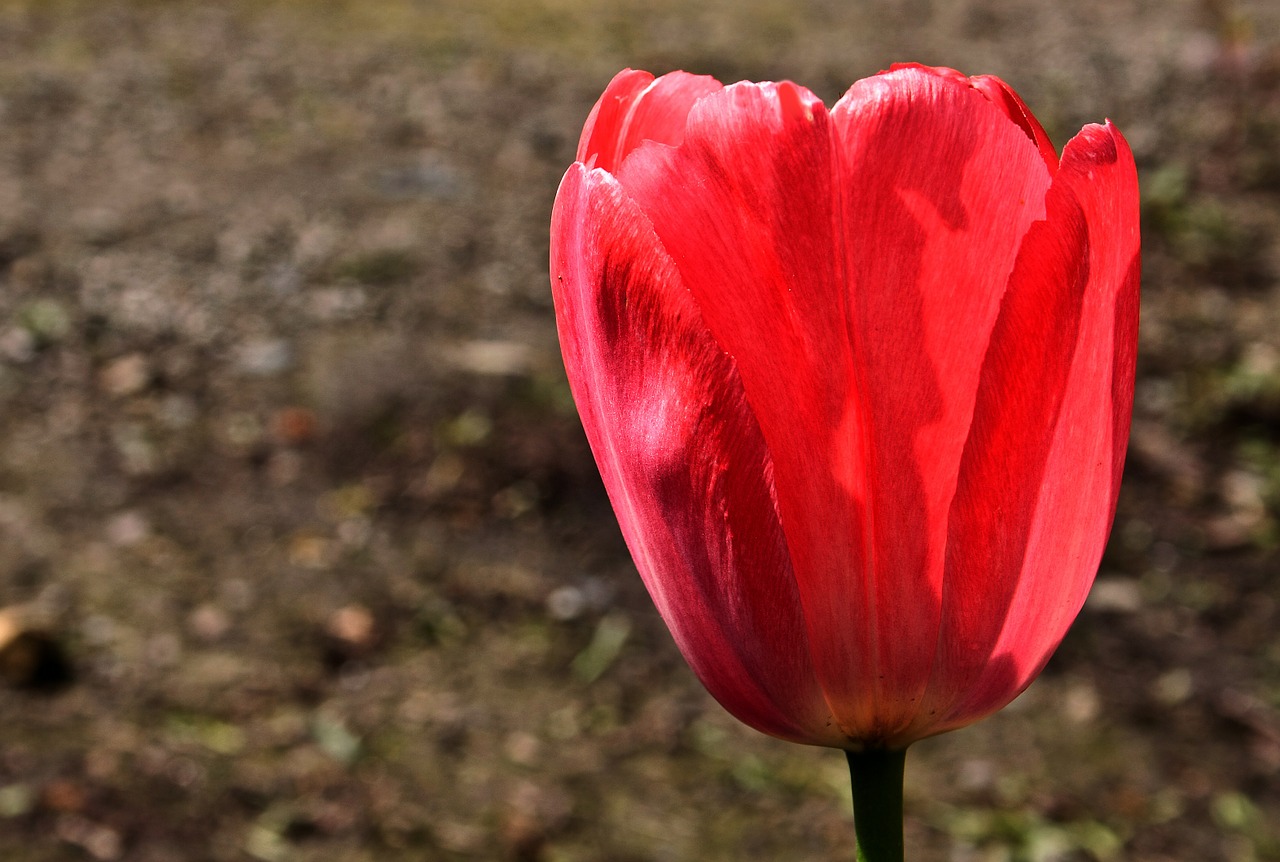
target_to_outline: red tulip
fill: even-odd
[[[790,82],[723,86],[709,77],[624,71],[611,82],[585,124],[575,162],[560,185],[552,221],[551,277],[564,362],[587,435],[636,565],[681,651],[709,691],[739,720],[784,739],[854,750],[903,748],[913,740],[971,723],[1008,703],[1037,676],[1085,600],[1110,530],[1129,430],[1138,319],[1138,201],[1134,158],[1111,123],[1087,126],[1058,154],[1019,96],[997,78],[909,65],[860,81],[829,111],[811,92]]]

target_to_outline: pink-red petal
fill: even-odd
[[[1042,218],[1050,176],[1038,147],[1005,111],[956,72],[904,66],[855,84],[832,112],[838,134],[844,223],[844,256],[856,366],[865,381],[865,408],[871,428],[868,461],[870,550],[859,571],[874,624],[861,634],[860,649],[871,653],[875,676],[849,675],[833,703],[876,702],[877,732],[892,740],[915,718],[933,667],[939,629],[949,513],[972,417],[983,361],[1021,241],[1034,221]],[[861,670],[864,662],[849,654],[838,661]],[[825,685],[837,668],[819,671]],[[829,573],[814,588],[828,591]],[[823,626],[836,626],[841,608]]]
[[[970,84],[984,94],[1026,133],[1036,145],[1050,173],[1055,173],[1059,164],[1058,155],[1051,141],[1042,126],[1015,91],[996,76],[984,75],[970,78]]]
[[[686,120],[693,105],[704,96],[721,89],[719,82],[708,76],[696,76],[679,70],[657,78],[647,72],[628,69],[616,75],[594,107],[584,127],[579,143],[577,160],[583,164],[616,173],[628,154],[647,140],[677,146],[683,138]]]
[[[941,627],[931,683],[914,726],[923,731],[948,717],[956,702],[965,697],[987,668],[1023,573],[1024,559],[1069,374],[1079,339],[1081,317],[1090,277],[1086,215],[1065,183],[1057,183],[1046,197],[1046,220],[1034,224],[1025,238],[987,352],[949,519]],[[1008,697],[1018,691],[1009,666]],[[1080,573],[1055,569],[1050,575],[1070,578]],[[1064,584],[1045,583],[1044,588],[1062,593]]]
[[[1110,125],[1088,126],[1068,144],[1054,184],[1053,198],[1074,199],[1087,230],[1082,254],[1086,279],[1075,348],[1067,375],[1058,385],[1063,393],[1052,435],[1046,449],[1031,520],[1027,523],[1025,509],[1000,524],[999,537],[1022,548],[1015,584],[1007,570],[997,575],[990,595],[970,599],[976,604],[1004,602],[1008,609],[997,631],[982,630],[975,648],[989,658],[964,696],[954,705],[942,729],[971,722],[1001,707],[1035,678],[1081,608],[1101,558],[1114,514],[1128,436],[1137,341],[1139,263],[1138,194],[1133,157],[1121,134]],[[998,564],[1013,566],[1015,554],[1007,553]],[[974,503],[991,507],[994,498]],[[1042,325],[1041,334],[1052,336],[1052,331]],[[970,588],[980,587],[970,576]]]
[[[877,671],[874,655],[864,648],[872,610],[863,592],[865,467],[857,364],[850,344],[836,165],[830,116],[813,94],[787,82],[779,84],[735,84],[698,102],[689,119],[684,142],[679,148],[646,145],[631,154],[619,178],[651,220],[714,340],[737,365],[746,395],[772,457],[779,512],[799,587],[814,665],[825,690],[858,686],[865,694]],[[857,740],[875,721],[874,704],[865,696],[836,714],[843,729]]]
[[[646,217],[611,175],[574,165],[563,180],[553,215],[551,272],[562,349],[575,401],[630,550],[659,610],[685,656],[708,689],[734,716],[763,731],[798,742],[842,745],[813,674],[796,586],[772,491],[772,464],[733,362],[711,338],[698,310]]]

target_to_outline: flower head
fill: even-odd
[[[1129,428],[1138,314],[1138,201],[1134,161],[1125,140],[1111,124],[1085,126],[1059,156],[1019,96],[997,78],[906,64],[859,82],[829,111],[811,92],[790,82],[730,85],[680,72],[658,77],[628,69],[614,78],[591,114],[559,191],[552,220],[551,280],[565,365],[587,435],[635,563],[684,656],[711,693],[744,723],[786,739],[849,749],[895,746],[970,723],[1002,707],[1034,679],[1078,612],[1093,579],[1111,525]]]

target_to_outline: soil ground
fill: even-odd
[[[998,717],[913,747],[907,769],[907,848],[917,862],[1247,862],[1280,859],[1280,58],[1280,5],[1263,0],[738,2],[449,0],[360,2],[0,2],[0,607],[36,631],[25,644],[44,666],[9,661],[0,690],[0,857],[9,860],[546,860],[830,860],[853,856],[845,762],[838,753],[779,743],[736,724],[702,691],[676,652],[631,566],[581,434],[559,363],[545,266],[549,207],[590,105],[618,68],[691,69],[728,80],[793,78],[832,103],[853,80],[905,59],[1000,75],[1021,91],[1060,147],[1081,124],[1110,116],[1133,143],[1144,187],[1145,300],[1134,438],[1113,541],[1092,599],[1042,679]]]

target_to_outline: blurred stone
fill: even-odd
[[[503,749],[508,759],[517,764],[524,766],[532,766],[537,760],[541,750],[541,744],[539,739],[530,733],[522,731],[517,731],[508,735],[504,741]]]
[[[0,353],[6,360],[18,364],[22,364],[30,361],[35,357],[38,345],[35,335],[26,328],[14,326],[0,332]]]
[[[244,412],[236,412],[226,417],[223,427],[223,437],[231,445],[239,449],[246,449],[255,446],[262,439],[263,429],[257,417],[250,413]]]
[[[76,212],[71,219],[71,227],[81,240],[91,245],[107,246],[118,242],[127,236],[131,229],[128,217],[118,209],[105,207],[97,207]]]
[[[108,522],[106,528],[107,538],[114,545],[118,547],[128,547],[138,544],[150,536],[151,532],[150,524],[144,514],[134,510],[130,510],[114,515]]]
[[[352,604],[339,609],[331,614],[326,622],[324,633],[326,638],[326,663],[335,668],[369,655],[376,647],[379,637],[376,621],[371,611],[362,605]]]
[[[969,793],[975,793],[989,790],[995,786],[997,775],[995,766],[991,761],[986,759],[973,758],[963,761],[960,765],[957,779],[957,783],[960,788]]]
[[[560,621],[568,621],[576,618],[581,615],[587,604],[586,598],[581,590],[574,586],[567,585],[556,588],[548,595],[546,601],[547,612],[554,619]]]
[[[112,396],[123,397],[136,394],[146,388],[151,379],[151,370],[147,359],[142,353],[131,353],[111,361],[99,372],[99,383],[103,390]]]
[[[331,322],[349,319],[358,315],[367,305],[367,293],[363,288],[355,286],[316,289],[310,294],[308,308],[311,316],[320,322]]]
[[[53,634],[33,621],[25,609],[17,607],[0,609],[0,680],[13,687],[46,690],[61,688],[72,680],[72,669],[65,652]]]
[[[253,376],[273,376],[289,369],[293,363],[293,351],[291,345],[283,339],[260,339],[241,344],[236,351],[234,362],[235,369],[243,374]]]
[[[474,340],[455,345],[447,351],[448,358],[459,370],[483,376],[519,376],[529,373],[533,356],[531,348],[526,344],[508,341],[486,340]]]
[[[1061,705],[1063,715],[1071,722],[1077,724],[1088,724],[1098,717],[1101,707],[1100,699],[1096,687],[1089,681],[1079,681],[1068,686],[1063,695]]]
[[[19,817],[29,813],[35,806],[36,798],[30,787],[24,784],[11,784],[0,788],[0,818],[6,818]]]
[[[55,779],[46,784],[41,793],[41,803],[44,807],[54,811],[65,813],[73,813],[82,811],[86,804],[86,795],[83,785],[71,779]]]
[[[1099,577],[1095,582],[1087,598],[1085,607],[1092,611],[1129,614],[1141,610],[1143,601],[1139,582],[1135,579],[1118,577]]]
[[[304,407],[290,406],[281,409],[274,414],[271,421],[272,434],[282,445],[293,446],[305,445],[314,439],[318,424],[314,412]]]
[[[31,301],[18,310],[18,322],[32,335],[38,344],[51,344],[59,341],[67,335],[71,327],[71,318],[61,303],[53,299],[44,298]]]
[[[1175,706],[1187,700],[1192,694],[1194,690],[1194,680],[1190,671],[1184,668],[1175,668],[1159,676],[1152,685],[1152,693],[1159,702],[1166,706]]]
[[[301,532],[290,538],[288,554],[290,562],[302,568],[315,569],[324,568],[332,562],[332,543],[328,538],[307,532]]]
[[[1256,527],[1266,515],[1266,503],[1264,498],[1267,490],[1267,482],[1265,478],[1249,470],[1235,469],[1227,472],[1221,479],[1221,494],[1224,501],[1236,516]]]
[[[357,645],[367,645],[371,640],[374,630],[374,619],[368,609],[358,605],[349,605],[335,612],[330,618],[327,628],[329,634],[343,641]]]

